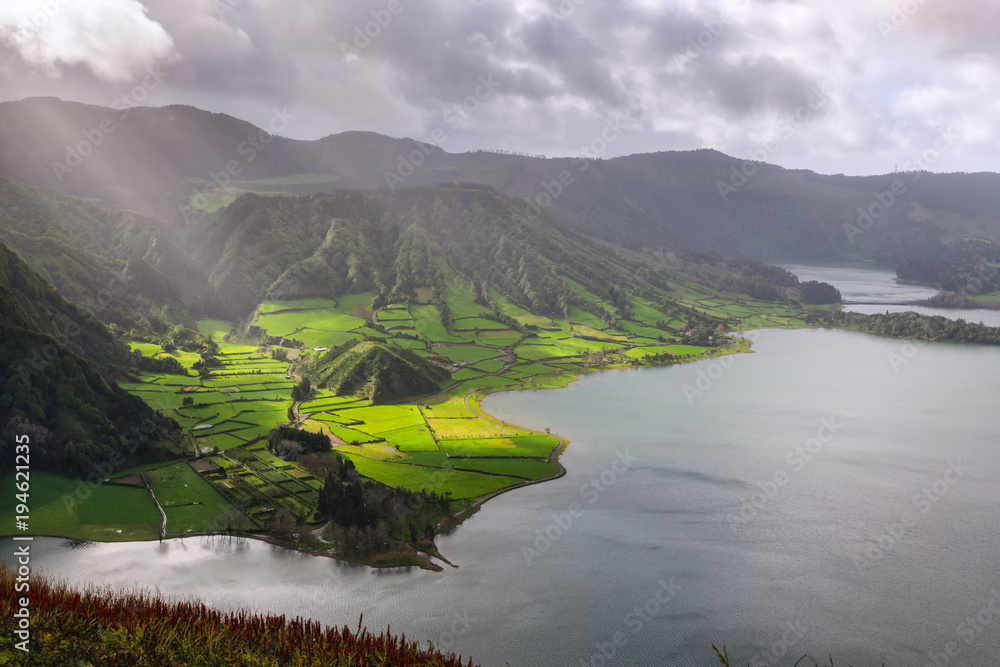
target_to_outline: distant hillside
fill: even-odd
[[[182,301],[198,303],[198,271],[157,221],[131,211],[108,209],[89,201],[30,186],[0,174],[0,240],[21,254],[34,270],[57,287],[68,300],[84,305],[105,322],[117,324],[125,329],[155,327],[151,320],[161,320],[159,308],[170,306],[178,316],[185,310]]]
[[[107,379],[128,366],[130,357],[126,348],[114,340],[107,329],[82,309],[64,300],[56,289],[48,285],[6,246],[0,243],[0,375],[3,383],[0,387],[0,449],[9,454],[14,433],[31,436],[33,469],[87,475],[97,463],[106,464],[116,453],[120,462],[158,455],[151,441],[168,436],[174,425],[151,410],[142,400],[129,394]],[[0,458],[0,475],[13,465],[13,457],[6,454]],[[124,440],[135,429],[145,438]]]
[[[331,389],[339,395],[359,393],[375,403],[385,403],[403,398],[432,393],[438,390],[442,382],[450,377],[448,372],[431,364],[415,354],[394,344],[368,341],[351,344],[325,353],[310,366],[307,371],[315,386]]]
[[[245,195],[215,218],[206,222],[197,232],[192,247],[199,249],[199,261],[214,266],[209,281],[235,317],[246,315],[264,298],[330,297],[371,290],[380,295],[380,304],[417,298],[418,287],[429,291],[424,299],[443,305],[442,296],[447,289],[469,289],[488,310],[494,293],[535,314],[563,314],[572,302],[588,308],[560,277],[565,276],[612,303],[624,296],[613,294],[614,287],[639,287],[643,281],[636,277],[643,260],[637,255],[626,255],[564,228],[547,213],[538,218],[524,218],[519,201],[485,188],[437,187],[294,197]],[[442,312],[446,324],[451,315]]]
[[[190,201],[205,191],[219,198],[201,211],[213,211],[246,191],[298,194],[356,189],[425,187],[448,182],[483,183],[519,200],[524,211],[545,209],[569,229],[635,250],[667,246],[768,259],[876,259],[891,263],[933,257],[958,239],[1000,242],[1000,175],[905,173],[866,177],[829,176],[746,161],[709,150],[652,153],[608,159],[539,158],[483,151],[453,154],[429,144],[364,132],[348,132],[308,142],[270,136],[245,121],[184,106],[132,109],[126,112],[45,98],[0,104],[0,169],[29,183],[148,212],[180,228],[203,215]],[[273,129],[278,133],[295,119],[276,109]],[[91,153],[68,172],[57,165],[73,161],[78,147]]]

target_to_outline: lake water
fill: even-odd
[[[141,585],[224,608],[240,606],[356,626],[360,613],[374,630],[385,627],[462,653],[485,665],[717,665],[709,645],[727,643],[733,663],[790,667],[807,650],[818,659],[832,654],[839,664],[921,667],[950,647],[960,652],[949,664],[1000,664],[1000,612],[1000,550],[1000,429],[995,416],[1000,387],[1000,349],[987,347],[911,343],[834,330],[752,332],[756,353],[671,367],[594,373],[562,390],[497,394],[487,398],[486,409],[500,418],[561,433],[572,441],[563,457],[566,477],[497,497],[438,545],[459,569],[376,572],[251,541],[240,545],[199,539],[72,548],[65,540],[36,540],[33,565],[75,583],[91,582]]]
[[[939,292],[935,288],[896,282],[894,270],[874,267],[864,264],[811,265],[793,264],[780,264],[783,268],[797,275],[802,282],[814,280],[830,283],[840,290],[844,301],[906,303],[930,298]],[[845,306],[846,311],[870,314],[913,311],[928,315],[938,315],[952,319],[961,319],[975,323],[981,322],[989,326],[1000,326],[1000,311],[983,309],[943,309],[918,306],[889,306],[850,304]]]

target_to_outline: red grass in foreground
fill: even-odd
[[[221,613],[196,602],[167,602],[147,592],[90,588],[82,593],[33,574],[28,593],[14,593],[15,574],[5,566],[0,566],[0,586],[4,590],[0,626],[0,664],[38,665],[181,666],[344,666],[403,666],[464,667],[460,658],[432,649],[420,649],[418,643],[386,632],[375,636],[366,629],[328,628],[308,619],[263,615],[247,612]],[[30,598],[31,623],[30,654],[15,649],[13,614],[21,596]],[[471,659],[465,665],[473,667]]]

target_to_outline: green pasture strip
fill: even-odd
[[[197,473],[186,463],[179,463],[154,470],[157,481],[153,491],[167,515],[167,531],[175,534],[189,532],[207,532],[216,529],[212,522],[219,516],[235,509],[232,504],[217,492],[214,487]]]
[[[381,433],[381,437],[384,437],[388,444],[392,445],[402,452],[418,452],[437,451],[438,447],[434,438],[427,426],[420,425]]]
[[[475,340],[482,345],[495,348],[503,348],[515,344],[523,335],[518,332],[509,330],[501,331],[492,330],[490,331],[481,331]]]
[[[337,306],[337,302],[331,299],[323,298],[303,298],[305,299],[282,300],[271,300],[262,302],[258,308],[258,314],[268,314],[281,311],[298,310],[336,310]]]
[[[679,357],[688,357],[700,355],[709,350],[710,348],[700,346],[684,345],[661,345],[659,346],[630,348],[625,354],[631,358],[642,359],[649,356],[665,353],[672,354]]]
[[[467,418],[475,416],[465,405],[464,395],[460,397],[443,395],[434,399],[421,407],[421,411],[425,418]]]
[[[559,444],[559,440],[553,436],[535,435],[486,438],[443,439],[439,441],[440,448],[452,457],[523,457],[541,459],[547,459],[550,454]]]
[[[339,427],[330,425],[330,429],[335,435],[346,443],[356,443],[360,444],[382,440],[381,436],[376,436],[361,432],[351,428],[345,427]]]
[[[473,368],[463,368],[451,374],[451,381],[458,381],[476,378],[483,376],[483,372]]]
[[[466,318],[459,318],[455,320],[453,328],[458,331],[470,331],[475,329],[486,330],[496,330],[500,331],[509,330],[507,326],[499,322],[479,317],[470,317]]]
[[[464,342],[468,339],[447,333],[441,321],[439,312],[436,306],[429,305],[411,306],[414,317],[416,331],[431,341]]]
[[[143,356],[150,357],[157,355],[163,351],[161,346],[155,343],[137,342],[130,342],[129,346],[132,352],[139,350]]]
[[[454,499],[476,498],[516,484],[524,480],[503,476],[426,467],[393,462],[379,461],[355,455],[346,454],[354,463],[360,474],[393,487],[418,491],[435,492],[439,494],[451,493]]]
[[[607,328],[607,325],[604,320],[586,311],[575,305],[571,305],[568,310],[569,320],[574,324],[587,326],[599,330]]]
[[[496,359],[486,359],[488,360],[479,361],[469,367],[488,373],[494,373],[500,371],[507,363]]]
[[[546,461],[539,461],[523,458],[462,458],[454,457],[449,459],[452,468],[462,470],[473,470],[487,473],[514,476],[532,480],[544,479],[556,475],[559,471],[558,467]]]
[[[408,309],[403,308],[399,309],[380,309],[377,315],[377,319],[381,322],[412,321],[412,317]]]
[[[576,350],[568,349],[554,345],[534,344],[522,344],[515,349],[515,353],[518,359],[535,361],[543,359],[576,356],[581,353]]]
[[[465,362],[474,363],[498,356],[502,353],[494,348],[486,348],[475,346],[456,345],[454,346],[434,346],[434,352],[446,357],[456,363]]]
[[[30,510],[29,533],[16,531],[14,498],[17,493],[15,475],[11,474],[0,479],[0,492],[6,500],[0,507],[0,535],[45,535],[104,542],[114,542],[157,539],[162,518],[153,501],[145,489],[102,484],[95,486],[77,480],[37,471],[31,473],[29,503]]]
[[[514,304],[493,288],[489,288],[489,295],[494,301],[501,312],[512,317],[520,323],[527,326],[547,327],[552,325],[551,319],[546,317],[533,314],[529,311]]]
[[[454,438],[470,439],[475,438],[513,435],[524,432],[523,430],[512,427],[491,423],[478,418],[434,418],[427,421],[437,439],[440,446],[444,447],[443,440]]]
[[[637,296],[630,295],[629,300],[633,313],[638,320],[653,327],[657,322],[666,320],[670,318],[648,301]]]

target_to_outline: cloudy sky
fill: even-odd
[[[622,130],[601,155],[704,148],[825,173],[869,174],[917,165],[935,171],[995,171],[1000,147],[1000,37],[1000,4],[982,0],[458,0],[4,0],[0,9],[0,100],[48,95],[95,104],[189,104],[265,125],[278,108],[295,114],[285,134],[307,140],[347,130],[367,130],[437,142],[452,153],[486,146],[552,156],[584,154],[609,123]]]

